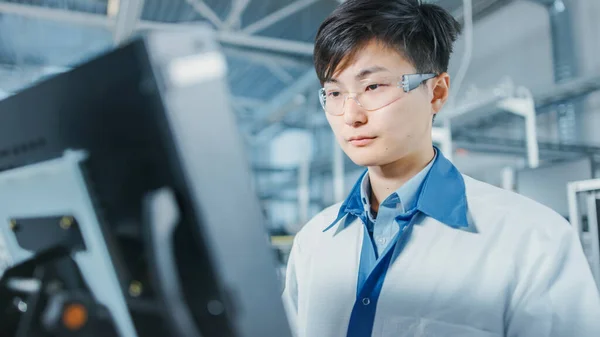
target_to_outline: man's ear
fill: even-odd
[[[448,73],[444,72],[431,80],[432,90],[432,94],[433,92],[431,103],[433,112],[438,113],[442,108],[446,102],[449,96],[450,90],[450,77]]]

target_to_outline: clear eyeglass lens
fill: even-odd
[[[319,93],[320,102],[324,110],[328,113],[334,115],[343,115],[345,104],[348,104],[347,100],[352,99],[364,109],[370,111],[379,109],[401,98],[405,93],[401,87],[394,85],[386,85],[384,86],[373,86],[369,88],[366,91],[359,94],[352,94],[344,93],[332,90],[321,89]]]

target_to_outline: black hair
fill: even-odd
[[[335,72],[344,69],[352,60],[356,52],[373,40],[397,51],[409,61],[419,73],[433,73],[440,74],[447,71],[449,61],[453,46],[461,30],[461,26],[451,14],[438,5],[423,3],[418,0],[347,0],[333,11],[321,25],[317,33],[314,51],[314,64],[319,80],[323,83],[331,79]]]

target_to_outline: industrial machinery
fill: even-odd
[[[599,218],[600,212],[600,179],[590,179],[588,180],[574,181],[569,183],[567,189],[569,212],[569,218],[572,225],[580,239],[587,257],[594,277],[600,290],[600,238],[599,234],[600,228],[600,222]]]
[[[226,63],[210,30],[199,28],[192,32],[152,33],[0,102],[0,244],[6,268],[0,280],[0,337],[82,336],[123,337],[147,336],[226,337],[291,336],[281,301],[275,262],[245,156],[229,105],[225,79]]]

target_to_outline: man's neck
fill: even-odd
[[[381,166],[374,166],[368,168],[371,191],[370,201],[372,209],[377,213],[379,209],[379,204],[413,177],[428,165],[434,157],[435,152],[432,146],[424,150],[417,151],[406,156],[394,162]]]

